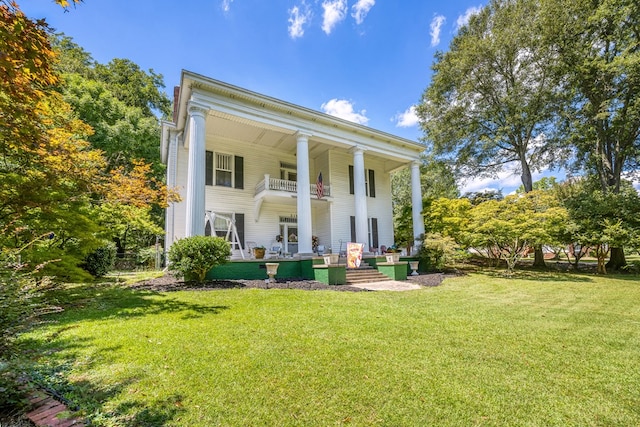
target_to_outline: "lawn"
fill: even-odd
[[[67,383],[67,394],[97,426],[325,426],[336,425],[371,426],[640,426],[640,281],[637,277],[526,273],[510,280],[495,274],[475,274],[446,280],[440,287],[407,292],[350,292],[240,289],[155,293],[105,285],[91,288],[71,287],[58,295],[69,308],[23,338],[24,345],[46,355],[40,359],[42,377]]]

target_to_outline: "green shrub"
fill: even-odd
[[[447,263],[456,257],[458,250],[458,246],[451,237],[443,236],[437,233],[430,233],[425,235],[421,235],[419,239],[420,243],[417,255],[420,260],[428,271],[442,271]]]
[[[231,253],[229,242],[224,239],[219,237],[194,236],[179,240],[172,245],[169,251],[169,269],[189,281],[203,282],[208,271],[215,266],[226,263]]]
[[[86,257],[82,267],[95,277],[101,277],[108,273],[113,268],[116,256],[116,249],[115,244],[111,243],[98,248],[91,253]]]

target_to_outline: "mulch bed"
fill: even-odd
[[[213,280],[202,283],[186,282],[181,280],[170,274],[166,274],[162,277],[138,283],[131,286],[132,289],[148,290],[161,292],[165,292],[189,290],[213,290],[239,288],[280,289],[323,290],[354,292],[368,292],[368,290],[346,285],[328,285],[313,280],[295,279],[278,279],[274,282],[268,283],[264,280]],[[435,273],[431,274],[421,274],[417,276],[408,276],[407,281],[427,287],[438,286],[446,276],[442,273]]]

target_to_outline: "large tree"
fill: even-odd
[[[567,139],[576,149],[576,168],[594,174],[598,179],[600,190],[604,193],[619,193],[624,179],[637,172],[640,165],[640,3],[636,0],[544,0],[542,4],[546,42],[557,51],[560,64],[568,89],[574,96],[566,111]],[[623,247],[614,247],[607,268],[616,269],[625,264]]]
[[[493,0],[454,37],[448,52],[436,54],[432,81],[424,94],[418,109],[426,139],[432,142],[434,154],[453,160],[459,173],[465,176],[492,176],[507,167],[519,170],[525,191],[533,191],[532,171],[553,167],[563,156],[566,151],[561,149],[555,133],[554,120],[564,97],[555,65],[555,51],[540,38],[539,2],[532,0]],[[537,248],[535,265],[544,266],[542,251]]]
[[[553,121],[562,96],[553,66],[555,52],[540,40],[538,24],[538,2],[531,0],[493,0],[452,39],[449,51],[436,54],[431,84],[424,93],[418,111],[426,140],[432,143],[434,154],[455,160],[458,172],[468,176],[491,175],[513,165],[519,170],[526,191],[532,191],[532,171],[549,167],[562,151],[557,150]]]

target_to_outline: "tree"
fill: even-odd
[[[567,83],[567,92],[575,95],[565,110],[566,121],[564,129],[568,140],[576,149],[575,167],[598,177],[600,192],[620,193],[625,176],[637,172],[640,162],[640,5],[636,0],[547,0],[542,3],[546,43],[557,51],[562,73]],[[608,268],[616,269],[625,265],[624,251],[621,246],[612,248]]]
[[[603,191],[599,187],[599,178],[587,179],[573,179],[564,183],[558,188],[558,194],[569,214],[569,218],[565,230],[565,243],[592,248],[598,260],[597,272],[604,275],[607,270],[605,261],[612,248],[627,245],[638,245],[640,237],[640,197],[635,189],[627,181],[622,183],[619,192]]]
[[[108,203],[100,207],[98,217],[100,224],[111,230],[110,239],[114,240],[121,255],[128,249],[140,249],[156,239],[164,219],[160,209],[170,200],[178,200],[176,192],[168,192],[163,183],[165,169],[158,148],[158,121],[155,112],[167,116],[170,102],[163,91],[162,76],[151,71],[145,72],[129,60],[115,59],[106,65],[97,64],[89,54],[65,35],[56,35],[52,40],[61,58],[56,68],[62,72],[61,91],[80,119],[92,126],[94,133],[88,139],[92,146],[104,152],[112,175],[112,183],[107,193]],[[111,216],[104,214],[110,212]]]
[[[562,90],[560,77],[555,66],[556,52],[540,38],[541,26],[539,2],[532,0],[492,0],[478,15],[474,16],[452,41],[449,52],[437,54],[431,85],[425,92],[418,111],[425,134],[425,138],[432,141],[437,155],[453,158],[459,172],[465,176],[493,175],[508,165],[517,165],[525,191],[533,191],[532,171],[552,167],[562,160],[567,152],[556,136],[556,114],[564,103],[565,94]],[[536,248],[535,266],[545,266],[541,248]]]
[[[467,247],[464,237],[467,231],[472,204],[469,199],[465,198],[452,199],[444,198],[439,198],[434,200],[426,207],[424,211],[426,226],[425,228],[427,233],[437,234],[454,239],[455,243]]]
[[[516,264],[525,254],[529,247],[552,243],[557,229],[563,226],[567,220],[567,212],[549,192],[534,191],[521,195],[511,195],[500,201],[494,200],[486,201],[472,208],[470,214],[468,239],[473,247],[485,248],[490,252],[495,251],[496,255],[506,262],[508,271],[512,272]]]
[[[554,115],[562,97],[554,70],[554,51],[541,42],[539,35],[537,2],[528,0],[493,0],[477,15],[452,40],[449,52],[436,54],[432,82],[423,95],[418,111],[426,139],[433,143],[433,150],[436,155],[453,158],[458,172],[467,176],[492,175],[510,164],[517,163],[525,190],[532,191],[532,170],[539,170],[552,164],[562,154],[554,137]]]

